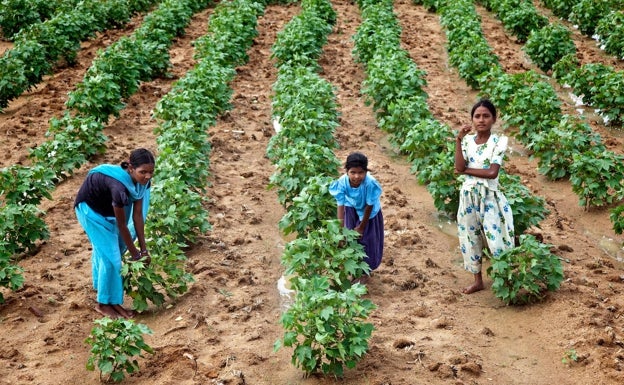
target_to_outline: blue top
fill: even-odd
[[[125,169],[118,165],[102,164],[92,169],[89,173],[100,173],[106,175],[115,179],[124,185],[128,191],[130,200],[132,202],[143,199],[142,209],[143,218],[145,219],[148,212],[150,201],[150,188],[151,182],[145,185],[138,183],[134,183],[131,177]],[[123,206],[126,213],[126,220],[131,220],[132,210],[133,205]]]
[[[369,219],[374,218],[381,209],[381,205],[380,198],[382,191],[381,185],[374,177],[367,173],[365,179],[358,187],[354,188],[350,186],[348,175],[342,175],[339,179],[332,182],[329,186],[329,193],[336,199],[338,206],[344,206],[353,207],[356,211],[360,220],[362,220],[364,215],[364,210],[367,205],[373,206]]]

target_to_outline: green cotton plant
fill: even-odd
[[[36,241],[43,240],[49,238],[49,230],[44,220],[43,212],[35,205],[30,204],[24,205],[8,204],[0,208],[0,234],[4,234],[0,239],[0,254],[6,254],[12,257],[18,254],[34,250],[37,246]]]
[[[533,151],[531,158],[538,158],[539,172],[546,176],[552,180],[556,180],[566,177],[570,175],[570,166],[573,161],[573,155],[594,149],[606,150],[606,149],[599,134],[595,133],[589,125],[585,122],[581,122],[570,116],[564,115],[558,125],[548,130],[547,129],[539,130],[533,134],[527,148]]]
[[[519,176],[507,174],[503,169],[499,174],[499,183],[500,189],[504,194],[507,199],[512,211],[514,224],[514,231],[516,235],[522,234],[528,229],[534,226],[539,228],[539,223],[550,213],[546,207],[546,202],[544,198],[533,194],[526,186],[522,184]]]
[[[276,59],[278,68],[287,65],[294,67],[302,66],[316,69],[320,68],[317,61],[322,53],[322,47],[327,42],[327,38],[333,27],[319,16],[318,12],[308,11],[299,14],[292,19],[277,35],[276,41],[272,48],[271,58]]]
[[[613,229],[616,234],[620,234],[624,233],[624,203],[610,210],[610,219],[613,225]]]
[[[500,1],[492,2],[493,7],[507,30],[511,31],[516,37],[519,42],[525,42],[532,31],[538,30],[548,24],[548,19],[537,11],[532,2],[520,0],[504,0]]]
[[[553,65],[552,70],[552,77],[557,80],[557,82],[564,84],[564,79],[570,74],[574,71],[579,68],[580,64],[578,59],[575,54],[569,54],[562,57],[558,62]]]
[[[344,373],[344,368],[353,368],[368,350],[368,342],[374,329],[373,324],[364,322],[375,307],[372,301],[360,298],[366,293],[366,287],[358,283],[343,291],[333,289],[328,276],[313,276],[309,278],[299,277],[290,280],[296,283],[297,290],[294,302],[288,310],[281,315],[280,323],[285,330],[283,338],[276,341],[274,345],[274,351],[284,347],[294,347],[291,363],[308,373],[322,373],[342,377]]]
[[[143,352],[153,354],[154,350],[144,342],[143,334],[153,334],[150,328],[143,324],[136,324],[131,320],[120,318],[113,320],[106,317],[93,321],[96,325],[91,331],[90,336],[84,341],[91,347],[90,355],[86,364],[87,370],[93,371],[97,368],[100,373],[100,379],[107,377],[106,381],[121,382],[125,377],[125,373],[130,374],[139,372],[139,364],[135,357],[143,357]]]
[[[32,166],[25,166],[16,164],[8,167],[0,169],[0,198],[7,203],[10,203],[18,205],[39,204],[43,198],[52,199],[50,192],[54,186],[55,175],[54,171],[42,165],[36,164]]]
[[[557,290],[564,278],[563,269],[560,258],[550,252],[552,245],[541,244],[533,235],[524,234],[520,236],[520,242],[519,246],[504,251],[497,256],[492,258],[492,262],[487,271],[489,276],[493,279],[492,288],[494,295],[506,304],[526,304],[541,299],[544,292]]]
[[[433,120],[431,112],[429,111],[425,96],[417,95],[410,97],[397,99],[388,104],[386,113],[378,118],[378,127],[389,134],[388,140],[395,147],[408,156],[408,162],[421,154],[414,154],[412,157],[412,151],[417,151],[423,147],[415,137],[421,135],[421,130],[415,127],[425,121]],[[412,140],[407,137],[411,136]]]
[[[577,25],[579,30],[584,34],[591,37],[595,32],[600,20],[606,15],[607,15],[612,6],[621,8],[624,4],[621,0],[580,0],[573,6],[569,17],[571,22]]]
[[[596,30],[596,34],[600,37],[600,41],[604,48],[605,52],[624,60],[624,10],[620,10],[618,11],[611,11],[599,21]]]
[[[15,291],[23,287],[24,282],[23,269],[17,265],[13,264],[11,260],[11,254],[5,250],[0,248],[0,287],[5,287],[12,291]],[[0,294],[0,304],[4,304],[5,299],[1,291]],[[0,240],[0,244],[1,246],[4,240]]]
[[[397,48],[384,51],[379,51],[372,57],[367,66],[367,77],[362,83],[362,91],[366,96],[365,102],[369,105],[373,105],[373,109],[379,116],[383,116],[387,113],[390,104],[398,100],[415,96],[427,97],[426,92],[422,88],[426,86],[426,72],[418,68],[415,64],[409,57],[407,51],[400,49],[397,45]]]
[[[600,207],[621,201],[624,197],[624,156],[600,148],[596,148],[582,153],[573,154],[573,162],[570,168],[570,181],[574,192],[580,198],[579,204],[587,209],[590,207]]]
[[[332,148],[325,146],[302,141],[297,143],[290,147],[284,149],[279,160],[275,163],[276,171],[271,175],[268,187],[277,189],[278,200],[283,206],[288,207],[296,196],[306,187],[308,180],[311,176],[334,175],[340,164],[333,152]]]
[[[365,65],[372,60],[373,56],[378,52],[383,52],[389,48],[398,46],[400,42],[401,28],[395,16],[392,11],[392,2],[384,1],[386,2],[373,3],[362,10],[362,23],[358,28],[353,38],[355,45],[353,52],[356,62],[361,63]]]
[[[571,37],[572,33],[568,28],[561,24],[556,23],[554,24],[549,24],[538,30],[532,30],[523,49],[529,56],[532,62],[545,72],[550,71],[555,64],[566,55],[574,55],[576,52],[576,47]]]
[[[164,179],[159,179],[152,185],[150,210],[159,214],[158,216],[150,217],[146,224],[147,233],[151,233],[154,238],[172,236],[175,242],[187,244],[195,242],[199,234],[204,234],[212,228],[208,220],[208,213],[203,206],[206,201],[205,196],[197,192],[198,188],[188,185],[177,176]]]
[[[516,138],[526,144],[534,133],[539,132],[538,128],[544,129],[544,122],[558,122],[561,117],[561,102],[552,85],[546,81],[545,77],[532,71],[526,71],[528,72],[516,75],[522,83],[515,91],[515,95],[503,112],[501,119],[506,121],[505,127],[517,127]]]
[[[186,257],[183,252],[184,244],[176,243],[171,236],[164,235],[157,238],[146,240],[151,260],[148,265],[144,259],[133,261],[126,257],[122,269],[122,273],[124,292],[133,299],[133,309],[142,312],[148,309],[150,303],[158,307],[165,303],[166,298],[174,299],[188,291],[188,285],[194,281],[193,276],[185,270]]]
[[[412,167],[412,172],[418,172],[417,177],[418,182],[422,185],[426,185],[427,190],[434,200],[434,205],[438,211],[449,216],[455,216],[458,210],[459,204],[459,194],[462,183],[455,173],[454,157],[455,145],[454,141],[447,141],[445,150],[430,157],[427,165],[421,164],[414,160]]]
[[[333,8],[330,0],[301,0],[301,7],[304,12],[312,11],[317,13],[320,18],[330,25],[335,25],[337,17],[337,13]]]
[[[450,149],[448,145],[448,140],[454,136],[452,131],[449,126],[443,124],[429,116],[414,123],[406,121],[408,125],[406,133],[402,133],[402,142],[399,146],[401,152],[407,154],[407,159],[412,163],[411,172],[416,174],[435,164],[437,156],[439,153],[455,149]]]
[[[599,112],[607,124],[611,124],[618,125],[624,122],[624,109],[622,106],[624,103],[624,72],[618,71],[612,67],[599,63],[588,63],[568,73],[559,80],[560,83],[568,83],[574,90],[575,94],[583,96],[584,103],[591,106]]]
[[[286,235],[296,233],[298,237],[303,237],[311,231],[320,227],[325,220],[331,219],[336,216],[336,203],[335,199],[329,192],[329,185],[335,178],[335,176],[314,176],[309,178],[306,185],[297,196],[293,198],[292,202],[287,212],[278,223],[279,229]]]
[[[548,8],[552,10],[555,15],[565,20],[568,20],[569,16],[572,11],[572,7],[579,1],[577,0],[542,0],[542,3]]]
[[[350,230],[341,225],[338,219],[322,221],[322,226],[307,233],[302,237],[288,243],[282,256],[282,264],[286,266],[285,275],[295,275],[299,277],[322,276],[328,277],[328,283],[333,290],[345,290],[351,287],[351,279],[360,277],[370,272],[370,266],[364,261],[365,255],[363,246],[357,242],[360,236],[357,231]],[[299,290],[297,279],[291,282],[293,289]]]

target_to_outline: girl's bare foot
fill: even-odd
[[[471,294],[475,292],[480,291],[484,289],[484,286],[482,282],[475,282],[475,283],[462,289],[462,293],[467,294]]]
[[[113,306],[98,303],[95,307],[95,310],[103,316],[105,317],[109,317],[112,319],[117,319],[123,316],[117,312]]]
[[[118,313],[123,317],[127,319],[133,318],[136,314],[134,311],[126,309],[120,305],[111,305],[117,313]]]

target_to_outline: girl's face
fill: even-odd
[[[477,132],[485,132],[490,130],[495,122],[495,118],[489,110],[489,109],[483,106],[476,107],[476,109],[472,117],[472,122],[474,127]]]
[[[347,170],[348,179],[349,177],[350,186],[354,188],[359,187],[365,178],[367,173],[368,172],[361,167],[352,167]]]
[[[128,170],[133,181],[133,182],[138,183],[142,185],[146,185],[152,177],[154,172],[155,166],[154,164],[144,164],[135,168],[131,165],[128,166]]]

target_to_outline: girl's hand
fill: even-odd
[[[360,234],[360,238],[363,235],[364,229],[361,228],[361,226],[358,226],[353,229],[358,232]]]
[[[472,126],[470,125],[465,125],[463,126],[462,126],[458,134],[457,139],[461,140],[468,134],[472,131]]]

